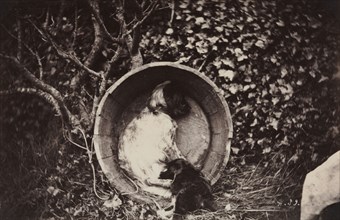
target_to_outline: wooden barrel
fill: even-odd
[[[129,72],[112,85],[107,91],[100,103],[97,111],[94,132],[94,144],[97,158],[102,169],[108,179],[112,185],[123,194],[131,195],[131,198],[148,202],[151,201],[149,196],[137,190],[131,179],[120,168],[118,162],[118,146],[119,136],[128,123],[145,107],[146,101],[149,96],[156,85],[167,80],[175,80],[184,90],[192,109],[190,115],[177,121],[178,125],[176,137],[176,142],[179,148],[189,161],[196,167],[202,170],[204,174],[213,184],[217,181],[229,158],[230,150],[230,145],[233,132],[232,122],[230,112],[227,103],[217,87],[211,80],[196,70],[186,66],[170,62],[157,62],[144,65]]]

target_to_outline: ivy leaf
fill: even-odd
[[[198,17],[197,19],[196,17],[195,23],[196,25],[200,25],[204,23],[205,23],[205,19],[202,17]]]
[[[263,49],[265,46],[264,42],[262,40],[258,40],[255,44],[255,46],[259,47],[259,48]]]
[[[167,36],[168,35],[172,35],[174,32],[175,31],[171,28],[168,28],[166,31]]]
[[[238,155],[238,154],[240,150],[239,148],[235,147],[231,147],[232,152],[236,155]]]
[[[219,76],[222,77],[227,78],[231,81],[233,80],[236,74],[237,73],[231,70],[220,69],[218,72]]]
[[[222,26],[218,26],[214,28],[216,29],[215,30],[221,33],[225,30],[224,29]]]
[[[228,59],[221,59],[221,62],[225,65],[229,67],[234,69],[235,68],[235,64],[233,63],[234,62]]]
[[[197,41],[195,44],[197,52],[201,54],[205,54],[208,53],[208,48],[209,46],[207,42],[203,41]]]
[[[271,122],[268,124],[271,126],[276,130],[278,130],[278,125],[279,121],[276,119],[275,118],[271,118]]]
[[[281,70],[281,77],[284,78],[288,73],[287,69],[284,67],[282,67]]]
[[[280,20],[276,22],[277,26],[282,27],[286,26],[285,25],[284,21]]]

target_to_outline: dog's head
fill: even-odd
[[[192,172],[196,172],[195,168],[187,161],[183,159],[176,159],[167,163],[164,170],[160,173],[159,179],[171,179],[173,180],[176,176],[177,175],[189,170]]]
[[[170,81],[166,81],[156,86],[156,88],[154,89],[150,98],[149,104],[149,108],[152,110],[162,110],[167,113],[173,118],[179,118],[189,114],[191,108],[189,104],[186,100],[184,94],[184,93],[180,87],[175,83]]]

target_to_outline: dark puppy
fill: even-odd
[[[184,95],[185,93],[182,89],[178,84],[179,83],[172,82],[170,83],[164,87],[163,92],[164,97],[167,107],[167,113],[174,119],[180,118],[187,115],[190,112],[191,108],[187,101],[186,100]]]
[[[192,211],[199,209],[206,209],[212,211],[216,211],[216,206],[213,200],[210,183],[206,180],[201,172],[193,167],[190,163],[183,159],[176,159],[166,164],[166,169],[160,173],[160,179],[172,179],[173,181],[170,187],[170,191],[175,199],[174,202],[174,214],[180,215],[184,215]]]

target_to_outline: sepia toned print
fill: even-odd
[[[1,0],[0,8],[0,219],[227,219],[302,220],[339,219],[340,189],[338,178],[340,160],[337,156],[340,149],[340,58],[340,2],[335,0],[112,0]],[[181,160],[183,166],[191,170],[180,176],[180,169],[164,179],[167,166],[173,160]]]

